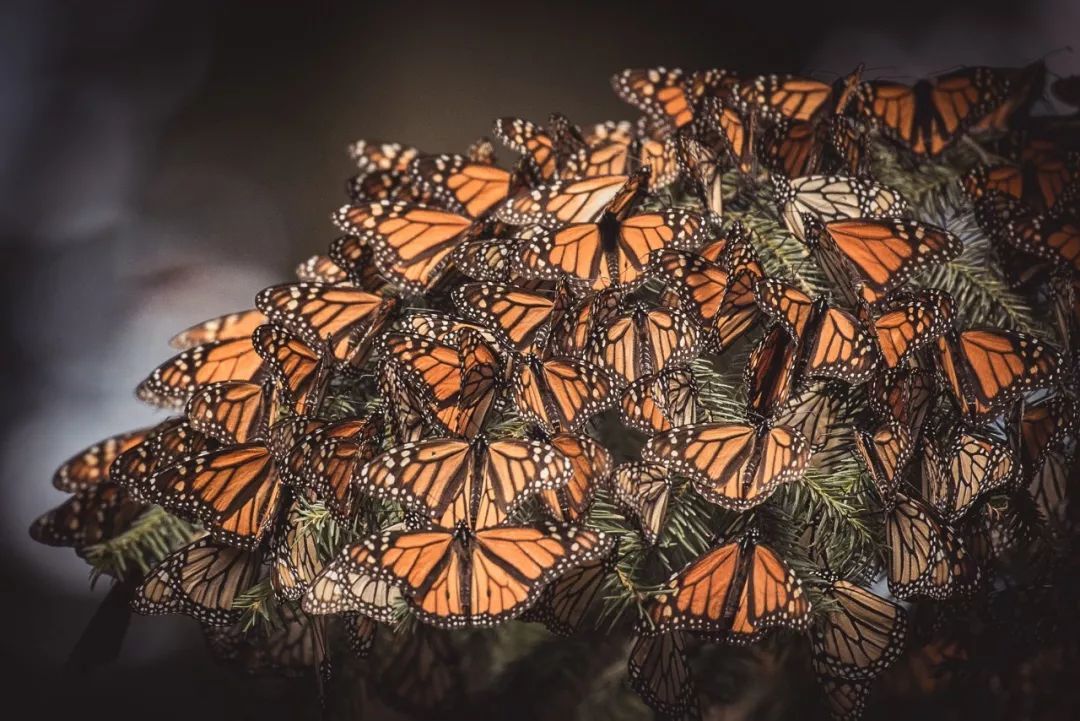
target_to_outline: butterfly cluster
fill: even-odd
[[[63,464],[53,482],[72,498],[34,523],[34,538],[87,553],[134,532],[152,511],[190,523],[191,535],[140,576],[130,604],[142,614],[184,613],[202,624],[217,655],[259,670],[328,669],[335,636],[358,655],[386,653],[383,688],[413,714],[445,710],[464,687],[462,659],[446,631],[534,621],[563,636],[587,632],[607,613],[613,633],[629,634],[628,684],[662,717],[696,717],[703,700],[694,683],[695,654],[714,643],[742,647],[774,636],[806,649],[829,709],[837,719],[858,719],[875,680],[902,656],[909,634],[909,611],[989,594],[1003,559],[1023,538],[1016,521],[1028,509],[1049,534],[1068,533],[1069,474],[1075,459],[1080,169],[1077,138],[1037,124],[1029,111],[1044,93],[1046,68],[967,68],[907,85],[864,78],[861,68],[833,83],[789,75],[746,76],[723,70],[628,69],[611,79],[616,93],[643,114],[638,120],[579,126],[557,113],[544,123],[501,117],[491,134],[518,158],[507,168],[496,163],[494,143],[482,138],[461,154],[431,154],[401,144],[359,141],[348,149],[359,171],[347,184],[348,202],[332,215],[342,235],[296,269],[297,280],[258,292],[254,307],[197,324],[172,338],[178,352],[138,385],[138,398],[175,413],[158,425],[106,439]],[[882,177],[882,156],[906,169],[963,166],[950,185],[1008,291],[1055,310],[1046,327],[982,322],[946,287],[934,287],[971,241]],[[252,636],[246,629],[253,605],[276,608],[273,630]],[[861,543],[839,542],[838,513],[866,536]],[[407,618],[417,621],[410,633],[390,633]]]

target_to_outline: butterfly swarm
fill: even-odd
[[[830,83],[806,77],[654,68],[621,71],[611,85],[640,117],[580,127],[558,113],[540,123],[513,117],[498,119],[488,139],[459,154],[431,154],[398,143],[358,141],[348,149],[358,171],[333,219],[338,236],[296,269],[297,278],[255,294],[253,307],[200,323],[174,336],[175,353],[138,385],[137,397],[171,413],[155,427],[115,435],[73,456],[52,479],[70,498],[32,524],[36,541],[74,548],[100,574],[119,580],[138,614],[185,614],[200,625],[215,656],[256,672],[281,672],[368,687],[370,714],[387,705],[409,715],[446,717],[477,703],[527,704],[545,718],[694,718],[729,711],[752,719],[793,712],[858,719],[866,708],[968,687],[1013,710],[1039,681],[1005,673],[986,658],[1013,653],[1032,669],[1046,666],[1045,650],[1076,659],[1076,618],[1050,608],[1075,577],[1075,486],[1080,158],[1076,114],[1053,115],[1044,66],[966,68],[909,85],[852,74]],[[1057,81],[1057,105],[1077,102],[1074,78]],[[800,677],[815,692],[791,698]]]

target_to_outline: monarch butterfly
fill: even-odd
[[[858,284],[859,298],[873,304],[904,284],[914,275],[929,266],[943,263],[958,256],[962,246],[959,238],[943,229],[917,222],[892,219],[855,219],[851,220],[837,220],[825,223],[823,233],[817,234],[822,245],[817,256],[825,271],[839,287],[844,288],[853,283]]]
[[[262,359],[255,349],[250,335],[229,340],[217,340],[190,348],[174,356],[159,366],[137,386],[136,394],[139,399],[154,405],[179,410],[195,392],[209,384],[221,381],[259,381],[265,377],[265,369]]]
[[[678,150],[679,170],[684,180],[689,183],[691,190],[697,197],[704,211],[714,214],[718,217],[722,214],[723,202],[722,183],[718,160],[714,152],[693,138],[678,135]]]
[[[319,408],[328,378],[329,369],[319,351],[312,348],[302,340],[284,329],[267,323],[255,330],[251,341],[284,402],[288,403],[300,415],[314,415]]]
[[[393,438],[398,443],[417,441],[423,436],[429,411],[415,396],[405,380],[405,373],[396,363],[383,361],[379,366],[377,373],[379,391],[384,400]]]
[[[809,78],[787,75],[770,75],[757,77],[751,82],[740,83],[733,93],[748,114],[762,119],[769,127],[765,135],[765,159],[774,173],[779,172],[791,177],[797,177],[814,171],[821,163],[825,142],[829,139],[833,125],[846,110],[861,78],[861,65],[850,74],[829,84]]]
[[[501,343],[519,352],[543,348],[553,325],[558,319],[558,298],[552,298],[545,294],[522,291],[509,286],[486,283],[470,283],[456,288],[451,295],[455,305],[464,316],[491,329]]]
[[[577,432],[593,416],[612,406],[618,399],[607,373],[594,364],[572,358],[558,357],[542,360],[531,353],[516,359],[510,398],[521,416],[550,432]]]
[[[936,156],[952,145],[977,122],[1006,99],[1009,84],[1007,71],[984,67],[962,69],[917,82],[914,86],[880,80],[864,82],[859,87],[855,104],[857,112],[871,121],[885,135],[917,155]]]
[[[551,583],[541,594],[534,605],[522,614],[521,620],[542,623],[550,632],[564,636],[572,636],[585,627],[585,622],[595,610],[595,601],[604,589],[605,581],[614,571],[614,551],[606,556],[573,568]]]
[[[876,361],[873,344],[852,315],[830,305],[825,298],[813,299],[785,282],[763,277],[755,286],[759,306],[766,315],[775,321],[775,325],[753,349],[748,359],[745,373],[748,392],[748,409],[761,417],[769,417],[791,397],[793,391],[808,378],[832,378],[852,385],[863,383],[871,377]]]
[[[710,261],[699,255],[682,251],[667,249],[656,254],[654,261],[659,275],[668,280],[681,301],[683,309],[710,332],[706,339],[719,351],[728,348],[757,322],[759,312],[754,291],[754,281],[761,273],[752,263],[729,271],[720,264]]]
[[[256,305],[272,323],[294,334],[315,349],[327,344],[335,359],[345,364],[362,365],[367,349],[397,305],[396,299],[386,298],[357,289],[317,283],[291,283],[267,287],[256,296]]]
[[[585,514],[595,494],[597,483],[607,477],[612,465],[611,455],[606,449],[592,438],[567,434],[555,434],[548,439],[548,443],[570,461],[571,473],[566,485],[553,489],[543,489],[539,495],[545,511],[556,521],[565,522],[576,521]]]
[[[680,718],[698,708],[697,692],[692,673],[685,651],[684,635],[677,630],[653,636],[641,635],[635,641],[628,658],[628,673],[631,687],[639,694],[644,702],[657,713],[667,718]]]
[[[828,112],[842,112],[855,89],[855,85],[862,72],[861,66],[851,74],[829,84],[809,78],[790,75],[762,75],[739,82],[732,90],[732,95],[749,105],[753,111],[767,121],[773,123],[789,120],[804,122]]]
[[[554,112],[550,117],[547,128],[543,128],[529,121],[516,118],[501,118],[495,122],[494,133],[498,139],[525,159],[531,177],[541,182],[550,182],[559,178],[581,178],[625,172],[633,133],[632,128],[609,124],[594,127],[587,136],[563,115]]]
[[[110,466],[117,457],[126,451],[144,442],[153,429],[143,428],[109,437],[84,449],[67,460],[55,471],[51,484],[58,490],[70,493],[78,493],[109,479]]]
[[[460,707],[466,686],[461,653],[451,643],[449,634],[418,624],[410,633],[398,635],[399,641],[387,655],[387,660],[381,669],[376,687],[381,698],[389,705],[411,715],[426,717],[451,714]]]
[[[697,418],[696,405],[699,392],[693,373],[686,367],[671,367],[657,374],[644,376],[630,384],[624,389],[619,407],[620,418],[626,426],[650,435],[695,423]]]
[[[748,112],[744,105],[722,101],[718,98],[710,98],[705,101],[705,113],[708,120],[710,130],[719,136],[729,157],[737,169],[743,174],[754,174],[757,166],[756,149],[757,116]]]
[[[479,433],[489,412],[494,408],[500,383],[502,363],[496,351],[471,329],[462,329],[457,334],[457,347],[417,335],[393,334],[385,337],[386,359],[384,367],[394,364],[404,383],[400,390],[411,395],[419,401],[420,412],[428,421],[454,435],[471,438]]]
[[[814,627],[812,637],[815,669],[822,675],[852,681],[871,680],[892,665],[903,651],[908,629],[907,616],[903,608],[854,583],[830,575],[829,582],[824,594],[835,602]]]
[[[349,650],[356,658],[365,659],[369,657],[375,645],[377,633],[378,624],[368,617],[355,613],[342,613],[345,624],[345,631]]]
[[[639,168],[648,168],[647,185],[648,189],[654,192],[670,185],[678,179],[680,172],[678,136],[665,132],[643,117],[638,124],[637,163]]]
[[[782,485],[799,479],[810,461],[811,448],[800,432],[787,426],[753,426],[736,423],[710,423],[678,428],[653,437],[645,445],[642,451],[642,460],[666,466],[674,473],[690,477],[696,490],[707,500],[729,510],[742,511],[760,504]]]
[[[605,175],[622,174],[627,172],[633,144],[636,140],[634,126],[627,122],[608,122],[593,125],[587,132],[580,133],[581,145],[567,160],[565,174],[569,177],[593,177]]]
[[[214,626],[228,626],[240,620],[245,610],[235,605],[237,598],[257,582],[263,561],[259,552],[220,544],[208,538],[201,538],[175,551],[149,572],[136,591],[132,603],[133,610],[142,615],[179,614],[188,615],[204,624]]]
[[[550,132],[530,121],[519,118],[504,117],[496,120],[493,127],[493,133],[497,139],[512,150],[522,155],[526,161],[533,177],[541,181],[552,181],[559,176],[564,159],[560,157],[560,151],[565,150],[558,145],[558,139]]]
[[[726,70],[714,69],[687,74],[677,68],[656,67],[645,69],[627,69],[613,76],[611,81],[616,94],[624,101],[636,107],[647,115],[652,121],[672,130],[677,130],[691,124],[699,111],[697,106],[703,98],[729,88],[735,81],[734,75]]]
[[[421,153],[417,148],[401,144],[376,141],[370,141],[361,139],[349,145],[347,149],[348,154],[355,163],[362,174],[367,174],[381,172],[405,172],[412,160]]]
[[[395,447],[368,462],[355,472],[355,482],[361,490],[377,497],[389,497],[422,514],[442,529],[452,529],[462,522],[476,529],[490,528],[503,522],[511,512],[527,499],[543,490],[561,487],[568,482],[573,471],[572,463],[551,445],[525,440],[501,440],[490,442],[478,437],[472,441],[448,439],[428,439]]]
[[[370,244],[362,237],[347,233],[335,239],[328,248],[327,255],[328,261],[344,273],[347,284],[368,292],[383,292],[389,284],[375,260],[375,254]]]
[[[260,542],[276,517],[282,498],[282,488],[273,455],[264,443],[248,443],[200,453],[156,472],[145,483],[142,493],[148,501],[164,507],[174,513],[203,523],[210,530],[212,540],[253,550]]]
[[[834,721],[859,721],[863,716],[871,689],[871,681],[857,681],[826,676],[819,676],[818,679],[825,696],[827,710]]]
[[[462,524],[453,530],[441,528],[423,531],[401,531],[385,533],[349,548],[353,568],[398,583],[420,620],[439,627],[489,626],[517,616],[533,603],[545,585],[574,567],[603,556],[610,551],[611,539],[602,533],[555,525],[485,527]]]
[[[580,180],[559,181],[529,190],[520,191],[494,210],[493,215],[495,219],[509,224],[522,226],[537,225],[547,228],[554,228],[571,223],[587,223],[597,220],[609,205],[622,193],[630,178],[627,174],[597,176]]]
[[[466,239],[450,252],[449,261],[462,273],[473,279],[498,283],[512,282],[518,286],[526,286],[533,282],[520,278],[517,259],[522,243],[541,232],[540,228],[534,226],[526,229],[517,229],[511,233],[498,228],[492,232],[491,237],[486,233]]]
[[[671,209],[661,212],[622,216],[607,213],[598,223],[580,223],[568,225],[560,230],[540,235],[525,244],[521,252],[524,274],[539,279],[556,280],[565,279],[576,285],[596,291],[618,286],[635,286],[644,281],[651,254],[665,247],[693,247],[699,244],[703,230],[702,218],[697,214]]]
[[[935,375],[931,370],[924,368],[902,368],[891,374],[879,374],[870,383],[868,400],[872,410],[881,417],[895,419],[910,429],[916,437],[921,433],[925,419],[933,403],[937,387]]]
[[[173,336],[168,343],[179,350],[186,350],[217,341],[226,341],[249,338],[254,329],[268,321],[262,312],[256,309],[252,309],[224,315],[196,324]]]
[[[1019,460],[1024,468],[1030,469],[1051,444],[1056,437],[1070,435],[1074,432],[1077,421],[1075,406],[1063,397],[1057,397],[1045,402],[1034,404],[1025,403],[1020,414],[1019,423],[1009,428],[1018,436],[1013,443],[1019,449]]]
[[[1024,207],[1022,203],[1002,193],[993,193],[979,203],[981,224],[994,239],[1007,244],[1025,253],[1047,260],[1072,272],[1080,272],[1080,222],[1074,213],[1058,208],[1043,214],[1036,214]]]
[[[905,363],[919,349],[937,340],[951,325],[952,311],[952,298],[946,292],[934,290],[923,290],[892,296],[876,313],[871,313],[865,305],[859,307],[863,321],[876,343],[878,353],[887,368],[893,369]]]
[[[283,511],[283,517],[273,540],[269,554],[272,587],[277,598],[289,601],[298,601],[323,568],[324,564],[320,557],[317,541],[312,529],[304,523],[299,502],[295,500]]]
[[[687,363],[697,355],[698,345],[696,327],[684,312],[666,308],[650,309],[643,304],[637,304],[624,314],[612,318],[598,334],[589,358],[598,365],[613,372],[615,379],[621,383],[632,383],[645,376],[655,374],[668,367]]]
[[[811,606],[803,591],[800,581],[776,553],[756,540],[752,532],[741,538],[715,548],[691,562],[672,576],[667,585],[674,590],[657,595],[647,608],[648,620],[656,631],[689,630],[735,644],[743,644],[755,641],[771,628],[780,627],[802,630],[808,626]]]
[[[78,490],[62,504],[37,518],[30,527],[30,536],[35,541],[53,546],[71,547],[81,554],[83,549],[113,538],[124,532],[147,508],[134,500],[124,488],[108,480],[102,480],[97,483]]]
[[[185,408],[185,414],[192,429],[224,444],[246,443],[265,438],[270,424],[278,410],[273,398],[273,388],[268,384],[243,381],[224,381],[208,385],[192,395]]]
[[[770,419],[772,423],[790,427],[800,432],[806,440],[813,454],[816,455],[831,447],[839,449],[842,423],[847,396],[847,388],[842,384],[830,381],[816,381],[807,384],[801,389],[794,392],[785,402],[774,408]]]
[[[166,420],[151,430],[143,442],[120,453],[109,467],[109,479],[124,487],[137,501],[146,502],[153,492],[148,483],[156,472],[169,466],[182,459],[218,447],[218,443],[194,430],[185,418],[175,417]]]
[[[1068,433],[1060,432],[1050,438],[1045,446],[1031,464],[1028,477],[1027,487],[1041,516],[1051,523],[1059,524],[1065,521],[1068,502],[1068,482],[1075,463],[1075,449],[1068,441]]]
[[[904,599],[919,595],[942,601],[957,592],[969,590],[979,581],[981,574],[977,561],[968,554],[962,539],[950,528],[940,521],[931,507],[918,498],[897,491],[892,502],[887,503],[886,523],[887,563],[887,578],[890,591],[899,598]]]
[[[347,419],[320,426],[298,440],[290,451],[281,471],[284,478],[293,484],[314,491],[316,497],[324,500],[327,510],[334,519],[341,523],[350,523],[354,517],[357,501],[353,479],[356,468],[373,457],[378,449],[383,432],[382,417],[376,414],[365,418]]]
[[[348,274],[331,259],[327,255],[315,254],[296,266],[294,273],[300,282],[323,283],[337,285],[342,285],[348,282]],[[266,321],[261,321],[258,325]]]
[[[1046,84],[1046,67],[1044,62],[1040,60],[1022,68],[999,71],[1004,73],[1007,86],[1006,95],[992,111],[987,113],[972,126],[971,132],[976,134],[986,132],[1000,132],[1009,130],[1016,123],[1017,119],[1027,117],[1033,104],[1043,96]]]
[[[996,414],[1027,392],[1053,385],[1056,381],[1062,364],[1060,354],[1033,336],[1013,331],[973,328],[959,332],[950,331],[937,340],[937,358],[939,367],[963,412],[975,421],[983,421]]]
[[[235,636],[230,660],[237,663],[248,673],[271,673],[288,676],[302,675],[317,669],[324,681],[329,672],[329,660],[324,619],[314,618],[285,605],[280,611],[279,622],[269,629],[257,628],[245,629],[240,626],[227,630]]]
[[[612,487],[616,501],[631,512],[639,523],[644,540],[650,545],[655,545],[664,527],[667,509],[671,494],[671,483],[665,468],[660,465],[636,462],[629,462],[618,466],[612,475]]]
[[[336,213],[335,222],[347,233],[356,233],[361,246],[369,246],[373,251],[374,264],[383,276],[407,292],[423,293],[440,277],[445,268],[448,254],[473,229],[474,219],[457,213],[399,201],[381,201],[359,205],[346,205]],[[351,263],[339,241],[331,249],[331,256],[337,264],[348,264],[351,275],[360,269]]]
[[[1017,471],[1017,463],[1010,448],[1005,444],[989,436],[962,431],[947,455],[943,456],[932,439],[927,439],[922,460],[922,480],[925,498],[934,506],[945,520],[951,523],[959,521],[982,496],[1012,483]]]
[[[780,210],[781,217],[790,232],[802,241],[807,242],[804,215],[810,215],[824,223],[844,219],[867,218],[871,219],[898,218],[908,211],[908,205],[898,191],[868,179],[830,175],[813,175],[789,179],[774,173],[771,177],[774,188],[773,192]]]
[[[327,564],[312,581],[303,594],[301,606],[305,612],[317,615],[331,615],[354,613],[381,623],[392,623],[404,599],[397,586],[386,579],[357,567],[352,563],[350,550],[346,548]]]
[[[980,208],[980,204],[991,199],[994,194],[999,193],[1021,202],[1029,210],[1041,213],[1058,208],[1061,202],[1073,199],[1078,191],[1078,175],[1055,146],[1047,150],[1033,153],[1031,161],[1019,163],[1009,162],[977,166],[961,179],[967,196]],[[984,207],[992,212],[983,218],[995,220],[997,210],[991,202]]]
[[[433,204],[450,212],[472,219],[482,218],[494,207],[506,199],[511,190],[512,182],[511,173],[491,164],[489,159],[471,158],[460,155],[419,155],[410,162],[407,171],[419,191],[423,194],[432,198]]]
[[[896,493],[903,479],[903,475],[915,452],[916,441],[910,428],[897,420],[887,420],[870,431],[855,428],[854,434],[856,448],[876,487],[883,502],[889,503]]]

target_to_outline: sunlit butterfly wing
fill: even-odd
[[[358,234],[373,250],[375,263],[386,278],[406,291],[422,293],[436,281],[444,269],[447,256],[474,224],[472,219],[461,214],[400,202],[384,202],[355,206],[344,206],[335,216],[335,220],[345,232]]]
[[[109,479],[109,469],[114,460],[122,453],[142,443],[153,429],[145,428],[112,436],[87,447],[67,460],[55,471],[52,481],[53,487],[64,492],[75,493],[85,490]]]
[[[297,279],[302,282],[334,284],[339,285],[348,282],[348,274],[329,257],[321,254],[315,254],[297,266],[295,272]],[[263,321],[255,325],[260,325]]]
[[[616,94],[624,101],[633,105],[650,117],[653,121],[673,130],[689,125],[694,119],[694,100],[686,85],[686,77],[680,68],[669,69],[662,67],[644,69],[627,69],[613,76],[611,82]]]
[[[265,316],[257,309],[228,314],[199,323],[175,335],[169,342],[174,348],[185,350],[216,341],[226,341],[247,338],[260,325],[266,322]]]
[[[864,284],[861,296],[871,303],[904,284],[914,275],[929,266],[943,263],[957,257],[961,250],[961,242],[956,236],[942,229],[912,221],[859,219],[832,221],[825,224],[826,235],[834,247],[826,250],[839,253],[856,275],[850,280]]]
[[[508,286],[484,283],[471,283],[456,288],[452,295],[455,304],[459,311],[468,318],[492,330],[502,343],[519,352],[523,352],[543,346],[550,327],[555,301],[546,295],[518,290]]]
[[[162,407],[178,409],[199,389],[209,384],[222,381],[259,381],[265,372],[263,360],[255,350],[251,337],[245,336],[231,340],[220,340],[193,347],[178,354],[161,365],[139,384],[136,394],[139,399]]]
[[[249,549],[255,548],[268,530],[277,513],[281,496],[281,486],[272,454],[266,446],[259,442],[204,452],[155,473],[147,482],[150,500],[179,515],[199,521],[207,526],[215,540]]]
[[[520,414],[525,418],[553,432],[576,432],[593,416],[613,405],[617,399],[613,386],[606,373],[594,364],[569,358],[554,358],[542,361],[534,356],[526,356],[518,360],[513,382],[511,397]]]
[[[480,218],[506,199],[511,187],[511,174],[507,171],[490,164],[474,162],[465,156],[455,155],[420,155],[411,162],[407,171],[421,194],[430,195],[436,205],[448,211],[472,218]]]
[[[810,460],[811,448],[800,432],[785,426],[775,426],[759,431],[753,427],[734,423],[713,423],[678,428],[651,438],[641,452],[645,461],[664,465],[674,473],[691,478],[697,491],[711,502],[731,510],[742,511],[760,504],[782,485],[800,478]]]
[[[274,415],[277,409],[272,399],[272,385],[242,381],[223,381],[206,386],[194,394],[186,405],[185,413],[192,429],[222,443],[246,443],[265,438],[270,424],[275,420]]]
[[[520,191],[495,210],[494,218],[515,225],[539,225],[549,228],[554,228],[571,223],[588,223],[597,220],[622,190],[629,176],[619,174],[599,176],[582,180],[561,181],[529,190]]]

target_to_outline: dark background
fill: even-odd
[[[0,277],[5,320],[0,355],[0,489],[0,596],[4,604],[3,659],[13,667],[8,687],[25,694],[42,718],[88,713],[120,717],[266,718],[283,709],[274,693],[255,696],[206,659],[194,624],[184,619],[134,619],[118,664],[89,675],[61,671],[69,653],[105,591],[88,589],[86,568],[70,551],[36,546],[26,534],[31,519],[64,499],[48,483],[54,467],[74,451],[113,432],[142,425],[159,416],[136,403],[130,391],[146,372],[169,355],[165,340],[182,326],[249,305],[258,288],[288,278],[295,262],[325,247],[334,235],[328,214],[343,201],[343,181],[351,172],[343,147],[358,137],[398,140],[435,152],[460,151],[502,114],[542,119],[556,109],[581,122],[634,115],[609,91],[608,75],[624,67],[654,64],[815,73],[828,80],[865,61],[868,74],[913,78],[967,64],[1018,65],[1046,55],[1053,73],[1077,73],[1080,61],[1066,46],[1079,38],[1080,6],[1071,0],[946,2],[664,3],[659,5],[552,2],[431,3],[233,2],[27,2],[7,2],[0,11]]]

